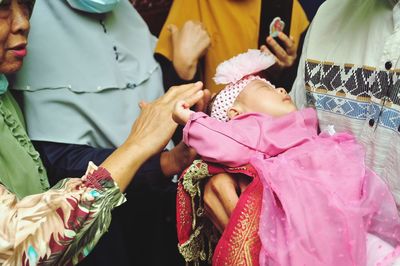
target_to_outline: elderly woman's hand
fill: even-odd
[[[172,61],[175,69],[180,78],[187,80],[192,80],[196,72],[199,59],[205,54],[208,47],[210,46],[211,42],[210,38],[202,23],[197,21],[188,20],[180,29],[175,25],[169,25],[168,28],[171,33],[171,39],[173,47],[173,57]]]
[[[208,216],[212,222],[221,233],[223,232],[229,221],[229,219],[238,202],[240,195],[246,188],[249,183],[248,178],[242,175],[235,175],[235,176],[225,173],[221,173],[210,178],[205,186],[203,199],[205,204],[205,209]]]
[[[140,104],[142,112],[133,125],[132,130],[127,142],[133,142],[140,146],[145,150],[149,152],[150,156],[159,152],[166,146],[177,126],[177,123],[173,121],[172,114],[177,102],[184,101],[190,107],[203,98],[204,94],[202,90],[202,82],[197,82],[197,83],[171,87],[165,95],[150,103],[145,103],[143,102]]]
[[[172,114],[174,107],[178,101],[185,101],[189,106],[193,105],[203,97],[202,85],[201,81],[196,83],[173,87],[164,95],[158,99],[150,103],[141,103],[142,112],[133,125],[131,132],[127,140],[110,156],[103,162],[102,166],[106,168],[110,173],[119,186],[122,191],[126,188],[139,167],[149,158],[153,155],[161,151],[167,144],[177,126],[172,118]]]

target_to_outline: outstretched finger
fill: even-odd
[[[181,85],[179,86],[175,86],[171,87],[168,91],[162,98],[163,100],[168,102],[169,101],[183,100],[191,96],[202,89],[203,85],[203,83],[199,81],[199,82]]]
[[[185,97],[184,101],[185,101],[187,108],[189,108],[191,107],[202,99],[204,95],[204,91],[201,90],[194,93],[195,94],[190,95],[187,97]]]
[[[190,107],[187,102],[183,100],[179,100],[175,105],[175,110],[186,109],[190,108]]]
[[[203,92],[204,93],[202,99],[201,99],[196,103],[195,107],[195,111],[198,112],[206,112],[208,105],[211,99],[211,93],[208,89],[204,89]]]
[[[295,55],[296,53],[296,48],[295,43],[293,37],[289,37],[285,34],[281,32],[280,32],[278,36],[278,37],[285,45],[285,47],[284,47],[287,53],[287,54],[291,55]]]
[[[270,35],[268,38],[267,36],[267,43],[271,52],[280,60],[283,60],[287,55],[287,54],[286,50],[279,45]]]
[[[139,103],[139,108],[142,109],[149,105],[150,104],[144,101],[142,99]]]
[[[172,42],[175,43],[178,35],[177,32],[178,34],[179,30],[177,26],[173,24],[171,24],[167,26],[168,31],[171,33]]]
[[[286,47],[282,47],[287,49],[285,50],[291,49],[293,47],[294,43],[294,41],[285,34],[286,33],[281,32],[278,34],[278,38],[282,41],[285,46]]]
[[[260,47],[260,51],[263,53],[267,55],[271,55],[272,53],[268,48],[266,45],[261,45]]]

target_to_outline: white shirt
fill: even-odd
[[[337,132],[347,131],[353,133],[366,149],[366,160],[367,166],[374,170],[389,186],[394,196],[398,206],[400,206],[400,64],[400,6],[399,1],[387,0],[327,0],[319,9],[309,29],[305,42],[297,78],[292,89],[291,94],[298,107],[313,106],[317,109],[321,129],[332,123]]]

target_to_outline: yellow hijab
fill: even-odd
[[[258,49],[258,37],[260,22],[261,0],[174,0],[168,17],[161,31],[155,52],[160,54],[172,61],[172,50],[170,34],[166,27],[171,24],[175,24],[180,28],[188,20],[197,20],[203,23],[211,38],[211,44],[205,56],[204,82],[206,87],[212,92],[217,92],[224,87],[220,85],[216,85],[212,79],[215,73],[216,67],[222,62],[238,54],[246,51],[251,48]],[[309,22],[302,8],[297,0],[293,0],[291,28],[290,33],[298,44],[301,33],[307,28]]]

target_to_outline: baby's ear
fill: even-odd
[[[229,118],[230,119],[231,119],[241,114],[242,113],[239,107],[237,106],[233,106],[229,108],[227,113]]]

